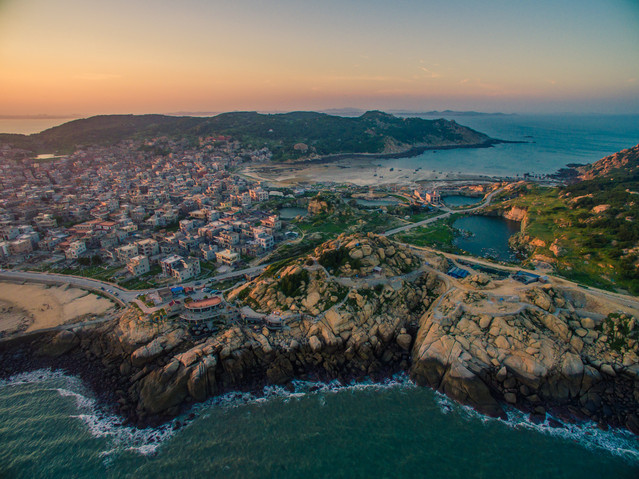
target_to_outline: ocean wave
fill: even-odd
[[[414,382],[410,380],[406,373],[400,373],[381,381],[375,381],[368,379],[361,381],[354,381],[348,384],[343,384],[337,380],[326,382],[315,381],[293,380],[288,387],[280,386],[265,386],[260,392],[231,392],[211,398],[204,402],[194,405],[189,412],[202,412],[212,407],[219,407],[231,409],[250,404],[262,404],[275,399],[286,401],[304,398],[310,396],[317,396],[322,403],[325,394],[333,394],[346,392],[371,391],[393,388],[410,388],[417,387]]]
[[[613,455],[620,457],[633,464],[639,464],[639,441],[631,432],[624,429],[617,429],[601,430],[594,421],[581,421],[577,423],[567,422],[548,414],[543,422],[535,422],[531,421],[528,414],[512,407],[505,408],[507,419],[493,418],[482,414],[471,407],[457,403],[440,392],[435,392],[435,400],[443,414],[455,412],[469,420],[476,420],[484,423],[493,422],[498,422],[512,429],[523,429],[573,442],[589,450],[603,450]]]
[[[182,415],[159,427],[142,429],[122,424],[121,418],[106,411],[88,393],[79,378],[58,371],[48,370],[40,370],[19,374],[0,382],[0,388],[13,385],[34,384],[42,383],[49,389],[55,391],[62,397],[73,398],[77,412],[71,416],[82,421],[93,437],[106,439],[108,446],[101,454],[107,466],[115,455],[128,451],[143,455],[154,455],[163,444],[199,418],[206,417],[213,408],[233,409],[248,405],[264,405],[273,400],[287,402],[309,397],[316,398],[320,405],[325,405],[327,395],[393,389],[420,389],[404,372],[382,381],[367,380],[343,384],[336,380],[327,382],[294,380],[287,386],[267,386],[257,392],[230,392],[194,405]],[[480,413],[471,407],[459,404],[441,393],[433,391],[435,402],[442,414],[456,414],[466,419],[486,423],[498,422],[511,429],[524,429],[574,442],[589,450],[604,450],[634,464],[639,464],[639,442],[633,434],[625,430],[611,429],[603,432],[594,422],[569,423],[548,415],[543,422],[537,423],[530,420],[527,414],[513,408],[506,409],[507,419],[491,418]]]
[[[42,384],[46,390],[55,391],[62,397],[73,399],[77,413],[70,416],[80,420],[86,425],[89,432],[94,438],[106,438],[108,442],[108,449],[101,452],[101,456],[106,458],[112,455],[126,450],[133,451],[142,455],[152,455],[157,451],[158,447],[175,433],[173,421],[159,427],[141,429],[131,426],[123,425],[120,417],[106,411],[88,392],[79,378],[66,374],[59,370],[43,369],[15,375],[8,379],[0,381],[0,388],[5,387],[32,384]]]
[[[0,388],[11,386],[17,386],[21,385],[41,383],[45,381],[60,380],[72,380],[77,379],[64,373],[62,370],[41,369],[14,375],[9,378],[0,380]]]

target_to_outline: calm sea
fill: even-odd
[[[29,134],[38,133],[42,131],[67,122],[73,120],[73,118],[64,119],[64,118],[53,119],[49,118],[43,118],[39,119],[0,119],[0,133],[6,133]]]
[[[513,115],[509,116],[485,116],[449,117],[459,123],[498,139],[528,142],[524,144],[501,144],[491,148],[429,151],[412,158],[388,160],[383,163],[384,167],[405,168],[419,168],[454,173],[458,172],[491,175],[513,175],[527,173],[552,173],[570,163],[590,163],[620,150],[639,144],[639,115]]]
[[[429,389],[417,387],[403,377],[396,377],[383,384],[362,384],[343,387],[333,384],[296,383],[294,392],[272,387],[260,395],[230,394],[193,407],[194,418],[182,417],[164,427],[142,431],[120,425],[117,418],[103,412],[78,380],[59,373],[44,371],[20,375],[0,384],[0,477],[95,478],[183,478],[206,477],[243,478],[251,477],[306,478],[359,477],[509,478],[639,478],[639,441],[626,432],[602,432],[592,424],[554,428],[547,424],[533,425],[518,411],[509,411],[509,421],[486,419],[469,409],[457,405]]]

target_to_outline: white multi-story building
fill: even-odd
[[[157,241],[153,239],[145,239],[136,242],[139,254],[151,257],[159,253],[159,245]]]
[[[84,241],[77,240],[69,244],[68,248],[65,251],[65,255],[67,259],[76,259],[86,252],[87,249]]]
[[[279,215],[271,215],[261,220],[261,224],[265,227],[270,229],[274,231],[281,229],[282,224]]]
[[[236,253],[228,249],[221,251],[216,253],[216,258],[218,262],[231,266],[238,262],[240,260],[240,256]]]
[[[274,244],[274,239],[272,235],[266,234],[260,234],[260,235],[255,238],[255,239],[264,250],[269,250],[273,248]]]
[[[269,192],[264,190],[261,188],[256,188],[254,189],[250,189],[249,191],[251,199],[256,202],[268,201],[269,197]]]
[[[138,255],[138,248],[136,244],[128,244],[130,245],[125,245],[116,249],[116,255],[119,261],[126,262],[130,259]]]
[[[144,255],[139,255],[129,259],[127,266],[128,271],[134,276],[139,276],[148,273],[150,270],[150,265],[148,257]]]
[[[182,260],[182,257],[178,255],[171,255],[161,261],[160,264],[162,268],[162,271],[165,276],[172,276],[172,272],[173,266],[177,264],[178,262]]]
[[[173,255],[167,258],[166,258],[160,262],[163,272],[167,276],[171,276],[175,278],[180,282],[186,281],[199,275],[201,271],[199,259],[195,258],[188,258],[186,259],[178,255]]]

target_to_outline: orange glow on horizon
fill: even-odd
[[[242,0],[214,6],[195,0],[186,0],[180,6],[164,0],[155,2],[114,0],[107,5],[95,0],[7,0],[0,4],[0,114],[153,112],[317,109],[337,107],[427,109],[456,108],[512,111],[515,106],[562,105],[599,105],[610,110],[622,104],[639,112],[639,63],[630,59],[639,57],[639,32],[630,13],[639,18],[624,2],[611,1],[582,8],[581,24],[575,24],[571,11],[556,5],[550,18],[543,11],[551,6],[498,8],[489,2],[478,11],[469,0],[458,0],[470,9],[467,15],[451,6],[446,7],[408,0],[404,10],[354,0],[338,9],[338,3],[330,0],[323,6],[301,6],[289,0],[276,0],[274,9]],[[605,30],[606,38],[592,34],[593,25]]]

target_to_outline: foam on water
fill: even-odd
[[[393,388],[404,388],[417,387],[408,377],[405,372],[379,382],[375,382],[371,380],[366,380],[345,385],[336,380],[328,382],[323,382],[296,380],[291,381],[291,387],[273,386],[265,386],[261,392],[231,392],[211,398],[204,402],[193,406],[190,412],[204,412],[211,407],[234,408],[250,404],[262,404],[275,399],[286,401],[303,398],[310,395],[319,397],[320,402],[324,395],[348,391],[352,392],[370,390],[379,390]]]
[[[456,412],[468,420],[478,420],[484,423],[493,421],[501,423],[512,429],[522,429],[531,430],[544,435],[560,438],[564,440],[573,442],[589,450],[604,450],[633,464],[639,464],[639,440],[630,432],[623,429],[610,429],[606,431],[600,429],[594,421],[582,421],[578,423],[567,422],[548,414],[543,422],[537,423],[530,420],[528,414],[511,407],[505,408],[507,419],[493,418],[483,415],[471,407],[459,404],[439,392],[435,392],[436,401],[442,413],[447,414],[451,412]]]
[[[206,417],[213,408],[233,409],[249,405],[262,405],[274,400],[286,402],[314,396],[323,406],[328,395],[392,389],[408,389],[418,388],[404,372],[380,382],[369,380],[342,385],[339,381],[321,382],[294,380],[289,387],[266,386],[259,392],[229,392],[193,406],[186,413],[159,427],[140,429],[122,424],[120,418],[104,410],[86,391],[79,378],[67,375],[60,371],[39,370],[20,374],[0,382],[0,388],[28,384],[45,384],[47,389],[55,391],[62,397],[73,398],[78,413],[71,416],[80,420],[85,424],[93,437],[108,439],[108,448],[100,454],[108,465],[111,457],[124,451],[131,451],[141,455],[154,455],[160,446],[179,432],[181,426],[186,427],[200,417]],[[548,415],[545,421],[538,423],[530,421],[527,414],[513,408],[507,408],[507,420],[492,418],[481,414],[472,408],[459,404],[438,392],[434,392],[434,399],[442,414],[456,414],[465,419],[484,423],[497,422],[513,429],[524,429],[576,443],[589,450],[597,449],[604,450],[633,464],[639,464],[639,440],[627,430],[600,430],[594,422],[568,423]]]
[[[140,429],[135,427],[123,425],[121,418],[106,411],[89,394],[79,378],[68,375],[61,371],[43,369],[19,374],[0,382],[0,387],[15,386],[31,384],[40,384],[47,386],[45,390],[55,391],[62,397],[74,399],[76,409],[78,413],[70,416],[81,420],[87,427],[91,435],[96,438],[108,438],[109,449],[102,452],[100,456],[106,456],[126,450],[131,450],[143,455],[147,455],[155,453],[160,445],[174,434],[174,421],[159,427]]]

